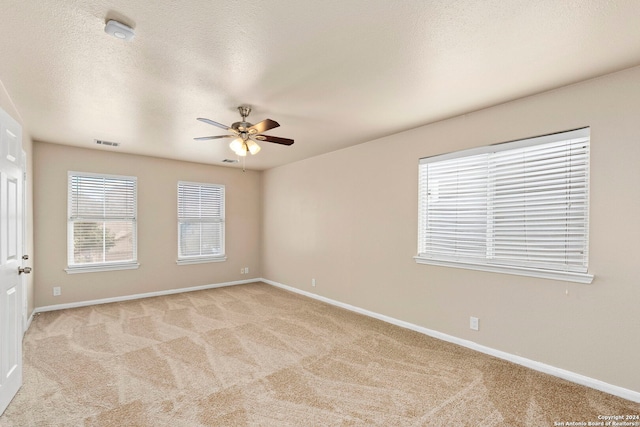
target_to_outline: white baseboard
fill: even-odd
[[[139,299],[174,294],[216,288],[253,283],[262,281],[261,277],[260,278],[251,279],[213,284],[184,288],[172,289],[168,290],[123,296],[108,298],[68,303],[37,307],[32,314],[31,319],[36,313],[51,311],[95,305]]]
[[[34,310],[29,317],[28,317],[26,326],[23,332],[23,336],[24,336],[30,327],[32,323],[34,316],[36,313],[35,308]]]
[[[263,278],[262,282],[336,306],[408,329],[448,342],[455,344],[486,354],[544,373],[632,401],[640,403],[640,392],[617,386],[579,374],[529,359],[485,346],[473,342],[426,328],[410,323],[341,302]]]

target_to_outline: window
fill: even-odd
[[[594,276],[587,274],[588,250],[588,212],[589,128],[576,130],[421,159],[419,167],[419,233],[417,262],[590,283]]]
[[[178,264],[222,261],[226,260],[224,247],[225,201],[225,187],[221,185],[193,183],[180,181],[178,185]]]
[[[87,173],[68,172],[68,268],[65,270],[69,273],[137,268],[137,225],[136,220],[137,178]]]

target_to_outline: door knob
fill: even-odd
[[[27,274],[31,273],[32,269],[31,267],[19,267],[18,269],[18,273],[20,274],[25,273],[23,274]]]

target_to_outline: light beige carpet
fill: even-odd
[[[360,315],[260,283],[45,313],[36,317],[24,340],[24,385],[0,420],[3,426],[170,426],[175,427],[228,426],[553,426],[554,422],[597,421],[598,415],[640,414],[640,404],[633,403]]]

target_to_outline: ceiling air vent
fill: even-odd
[[[121,144],[120,143],[107,141],[101,140],[95,139],[97,140],[94,140],[97,145],[100,145],[113,147],[117,147]]]
[[[221,161],[224,163],[238,163],[238,160],[236,159],[225,159]]]

